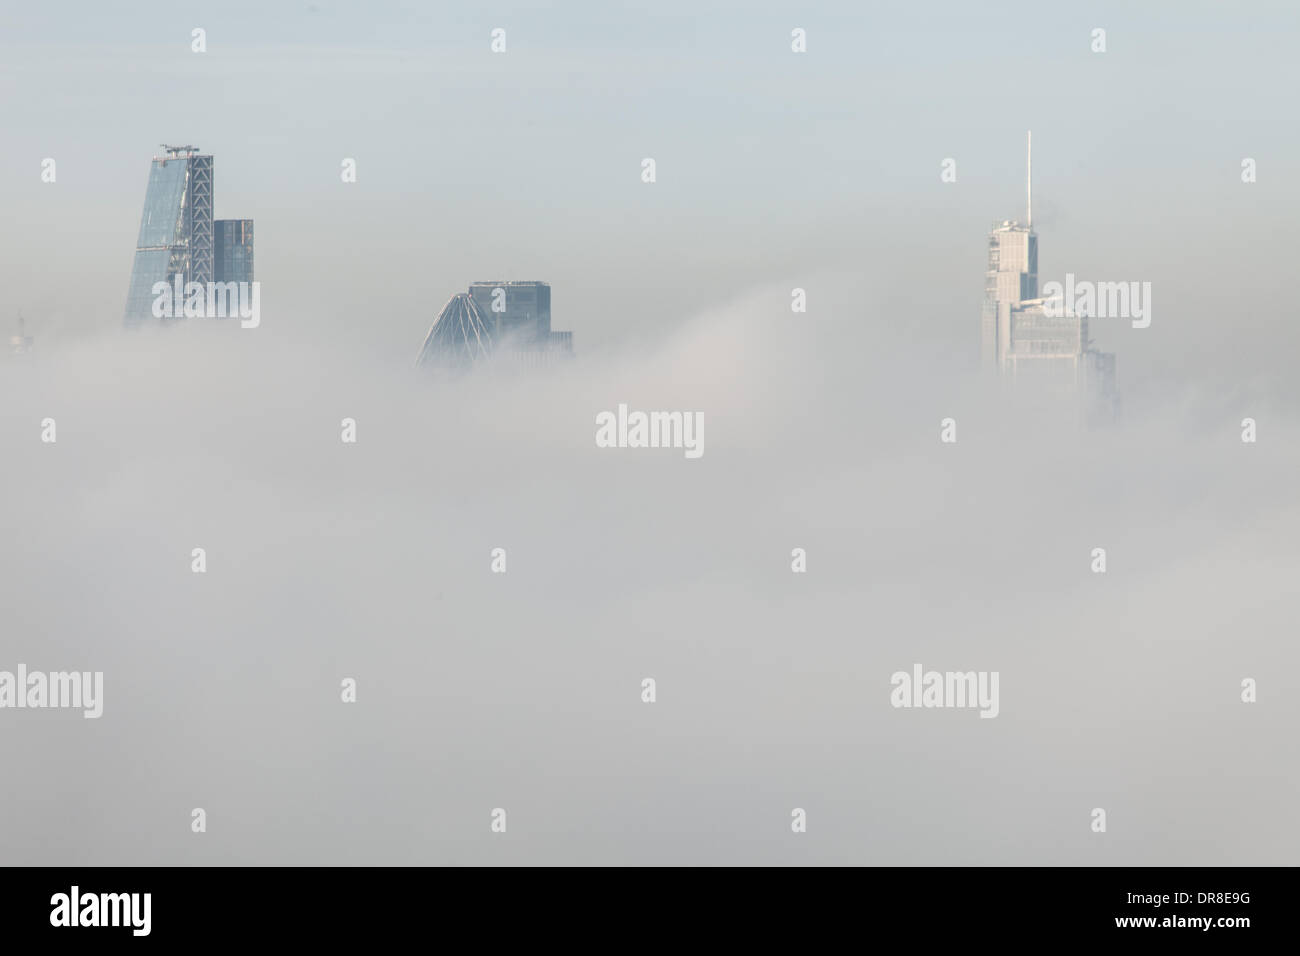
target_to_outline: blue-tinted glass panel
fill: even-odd
[[[125,316],[127,322],[153,320],[152,307],[155,296],[151,289],[157,281],[173,281],[167,274],[170,252],[166,249],[159,250],[140,250],[136,252],[129,288]]]
[[[138,240],[136,248],[158,247],[172,244],[181,210],[181,205],[186,186],[187,160],[178,159],[152,163]]]
[[[214,251],[216,280],[222,282],[252,282],[254,278],[253,220],[217,220],[214,224]]]

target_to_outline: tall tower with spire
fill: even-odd
[[[1037,237],[1032,228],[1032,134],[1027,135],[1026,217],[1023,223],[1009,219],[994,225],[989,235],[984,299],[981,318],[981,364],[1009,382],[1046,385],[1054,391],[1075,396],[1088,416],[1100,421],[1118,414],[1118,394],[1115,383],[1115,356],[1092,348],[1087,314],[1076,314],[1067,303],[1063,309],[1049,308],[1039,294]]]
[[[1000,368],[1010,343],[1010,307],[1038,297],[1038,256],[1037,237],[1032,228],[1032,133],[1027,135],[1027,204],[1025,221],[1007,220],[994,224],[989,235],[984,300],[981,318],[981,362],[987,368]]]

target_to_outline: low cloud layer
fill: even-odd
[[[453,863],[1283,864],[1300,850],[1292,812],[1300,777],[1290,751],[1297,719],[1298,414],[1283,396],[1154,391],[1119,374],[1133,401],[1116,427],[1088,431],[1051,401],[984,393],[965,354],[871,309],[868,282],[828,275],[808,316],[789,313],[789,283],[758,289],[633,350],[582,350],[570,365],[523,374],[489,371],[455,383],[429,382],[409,367],[416,349],[389,362],[288,335],[269,311],[259,330],[199,321],[161,332],[109,332],[0,366],[4,504],[0,509],[0,668],[103,671],[103,717],[90,721],[71,711],[0,710],[0,859],[16,864]],[[913,668],[1000,673],[1000,713],[891,708],[891,674]],[[702,413],[706,452],[596,447],[596,415],[619,407]],[[1242,444],[1240,421],[1257,418],[1259,442]],[[1258,681],[1258,704],[1240,702],[1242,679]],[[940,443],[940,420],[955,418],[958,442]],[[508,810],[507,834],[489,832],[495,807]],[[506,548],[508,572],[491,573],[491,549]],[[791,549],[806,549],[808,572],[791,573]],[[357,443],[340,442],[341,419],[356,419]],[[807,810],[807,834],[790,832],[794,807]],[[42,419],[57,420],[57,443],[40,442]],[[357,680],[357,703],[340,701],[342,679]],[[1107,573],[1089,570],[1095,547],[1107,549]],[[191,833],[191,810],[206,810],[207,833]],[[1107,833],[1089,829],[1095,807],[1108,811]],[[207,573],[190,572],[195,547],[206,549]],[[645,677],[657,681],[656,703],[640,700]]]

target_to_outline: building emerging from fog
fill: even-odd
[[[458,293],[449,300],[431,329],[422,348],[417,364],[422,367],[449,370],[465,370],[490,356],[493,349],[492,332],[473,298],[468,293]]]
[[[1008,219],[994,226],[989,235],[987,265],[981,327],[981,345],[984,364],[988,367],[998,367],[1011,344],[1009,309],[1018,303],[1036,300],[1038,292],[1037,261],[1037,237],[1030,227]]]
[[[254,275],[253,220],[249,219],[234,220],[217,220],[214,224],[214,270],[216,282],[253,282]]]
[[[1110,417],[1116,412],[1115,355],[1092,350],[1088,334],[1087,316],[1077,315],[1063,303],[1049,303],[1039,295],[1038,270],[1038,242],[1032,226],[1032,166],[1029,152],[1026,221],[1005,220],[994,225],[989,234],[987,264],[980,330],[981,365],[1009,383],[1035,384],[1049,390],[1078,396],[1091,416]]]
[[[253,220],[214,220],[214,185],[213,156],[199,154],[197,146],[163,146],[165,155],[152,160],[128,292],[124,321],[129,325],[156,320],[152,308],[155,299],[154,286],[159,281],[171,284],[179,274],[182,283],[253,282]]]
[[[8,353],[13,356],[26,355],[33,350],[34,338],[26,334],[26,323],[20,313],[18,317],[18,334],[9,338]]]
[[[472,282],[467,293],[455,294],[443,308],[425,340],[416,365],[427,368],[464,369],[488,359],[501,364],[541,365],[572,357],[572,333],[551,331],[550,284],[534,281]]]

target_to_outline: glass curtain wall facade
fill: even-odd
[[[489,323],[497,341],[509,339],[522,343],[541,342],[549,339],[551,330],[550,286],[545,282],[525,281],[500,281],[496,282],[475,282],[470,285],[469,292],[480,312]],[[493,305],[504,305],[504,311],[495,311]]]
[[[214,269],[216,282],[254,282],[254,243],[253,220],[216,220],[214,228]]]
[[[125,309],[125,323],[130,324],[153,320],[154,285],[161,280],[171,284],[179,274],[184,282],[210,282],[214,278],[213,179],[212,156],[191,155],[158,157],[152,161]]]

